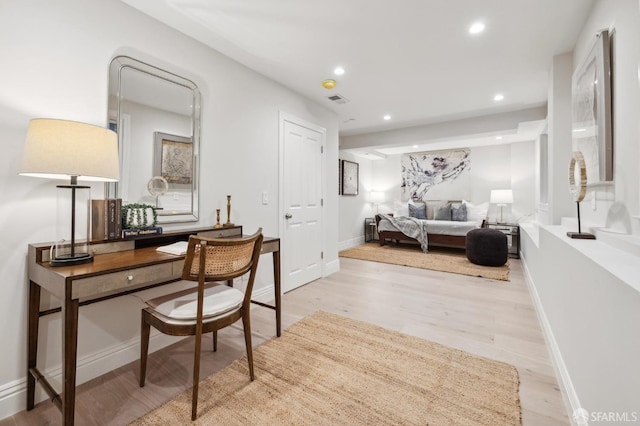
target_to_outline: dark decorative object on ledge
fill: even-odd
[[[567,232],[568,236],[573,239],[596,239],[593,234],[581,232],[580,203],[584,198],[586,194],[587,176],[585,161],[581,152],[575,151],[572,156],[569,167],[569,185],[571,194],[573,199],[576,203],[577,209],[578,232]]]

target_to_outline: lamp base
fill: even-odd
[[[75,265],[93,262],[93,256],[90,254],[83,253],[85,254],[77,254],[72,257],[71,255],[63,255],[55,258],[50,261],[50,266],[66,266]]]
[[[594,240],[596,239],[595,235],[589,233],[575,232],[567,232],[567,236],[568,236],[573,239],[590,239]]]

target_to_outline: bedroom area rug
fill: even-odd
[[[372,261],[413,267],[480,277],[504,281],[509,281],[509,262],[499,267],[484,266],[471,263],[467,258],[463,250],[431,248],[428,253],[423,253],[419,246],[407,244],[403,245],[389,245],[381,246],[376,242],[371,242],[339,252],[340,257]]]
[[[514,366],[475,355],[377,326],[324,312],[317,312],[286,329],[280,338],[274,338],[254,350],[255,381],[249,380],[246,358],[238,360],[201,382],[197,425],[204,425],[334,425],[338,424],[361,425],[383,424],[478,425],[521,425],[521,413],[518,390],[520,380]],[[170,425],[190,423],[191,394],[189,390],[136,421],[132,425]]]

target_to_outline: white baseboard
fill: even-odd
[[[261,302],[266,303],[270,301],[274,300],[274,284],[260,288],[259,290],[256,290],[254,285],[254,290],[252,293],[252,300],[260,301]]]
[[[77,365],[77,386],[122,366],[138,360],[140,356],[140,345],[139,336],[98,352],[78,358]],[[26,377],[4,384],[0,389],[0,420],[26,409],[26,385],[27,381]],[[171,336],[152,330],[149,347],[149,354],[185,338]],[[61,392],[61,366],[42,372],[58,392]],[[46,400],[49,396],[36,383],[36,403]]]
[[[0,419],[3,419],[20,411],[25,410],[26,406],[26,379],[20,379],[4,384],[0,389]]]
[[[339,251],[348,249],[359,245],[364,244],[364,236],[360,236],[344,241],[338,243],[338,249]]]
[[[573,385],[567,368],[554,335],[550,324],[547,318],[533,279],[527,266],[526,259],[521,252],[521,263],[523,267],[525,279],[537,314],[538,320],[542,329],[545,341],[550,352],[552,362],[556,376],[559,380],[559,384],[569,419],[574,425],[574,420],[572,415],[575,410],[581,407],[578,395]]]
[[[339,271],[340,269],[340,263],[339,258],[332,261],[326,262],[324,268],[324,276],[328,276]]]

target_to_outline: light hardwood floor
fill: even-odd
[[[359,260],[340,258],[341,271],[283,295],[283,329],[319,309],[372,323],[443,344],[475,354],[515,365],[519,372],[523,426],[570,424],[550,359],[527,287],[520,260],[510,259],[510,282],[506,282]],[[165,402],[190,386],[192,362],[193,339],[189,338],[149,356],[146,388],[138,388],[138,362],[131,363],[78,387],[76,405],[76,425],[124,425]],[[244,355],[242,332],[239,323],[220,332],[218,353],[202,352],[201,377],[206,377]],[[17,425],[55,425],[61,423],[59,411],[49,401],[38,404],[32,412],[22,412],[0,421],[0,426]],[[275,320],[273,311],[257,306],[252,310],[253,344],[258,346],[275,335]],[[211,348],[211,338],[206,336],[202,346],[206,349]]]

